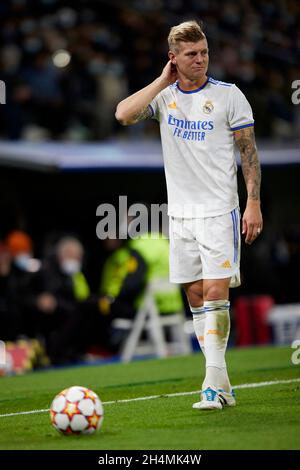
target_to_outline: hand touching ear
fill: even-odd
[[[177,68],[176,65],[169,60],[165,67],[164,68],[161,74],[161,79],[162,79],[166,82],[166,86],[173,84],[178,78]]]

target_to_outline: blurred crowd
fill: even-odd
[[[298,134],[300,122],[298,107],[291,103],[291,82],[300,78],[300,3],[296,0],[200,0],[110,0],[80,0],[73,2],[66,0],[8,0],[0,3],[0,78],[5,81],[7,92],[7,105],[1,107],[0,132],[1,138],[34,140],[49,139],[90,140],[107,138],[123,133],[128,137],[137,132],[130,129],[120,129],[114,119],[114,111],[117,102],[128,94],[144,86],[159,75],[167,57],[167,46],[166,37],[171,26],[187,19],[195,18],[204,21],[204,29],[208,38],[211,55],[209,73],[214,78],[236,83],[246,94],[254,110],[257,136],[265,138],[291,139]],[[139,135],[154,137],[159,130],[150,121],[138,127]]]
[[[144,238],[122,240],[110,238],[103,240],[98,253],[93,253],[93,264],[100,265],[99,277],[95,284],[86,260],[88,252],[80,240],[70,233],[58,238],[51,244],[45,243],[44,255],[39,260],[35,256],[35,248],[31,238],[25,231],[11,230],[0,243],[0,312],[1,340],[12,341],[23,339],[37,340],[43,347],[51,363],[56,365],[85,360],[89,357],[105,357],[118,354],[129,332],[118,329],[116,320],[134,318],[143,301],[147,286],[152,282],[168,279],[169,257],[168,240],[162,236],[158,239]],[[231,290],[232,317],[234,334],[246,333],[249,328],[239,326],[240,313],[238,303],[245,299],[261,302],[268,296],[268,308],[273,304],[300,303],[298,269],[300,258],[300,227],[293,226],[271,240],[261,237],[254,250],[248,249],[243,251],[241,270],[242,287]],[[186,301],[179,288],[160,292],[156,299],[159,314],[163,315],[186,310],[186,315],[191,316]],[[271,341],[268,335],[264,342]]]
[[[51,363],[55,365],[85,360],[88,355],[110,356],[119,352],[128,332],[115,327],[114,319],[133,319],[143,302],[146,288],[149,283],[168,278],[168,240],[162,236],[157,239],[146,238],[126,240],[106,239],[102,247],[105,252],[105,258],[95,292],[90,287],[90,276],[85,267],[85,248],[78,238],[68,234],[60,238],[47,248],[45,256],[42,260],[35,259],[33,241],[28,234],[19,230],[12,230],[0,244],[0,310],[1,340],[10,341],[37,339],[44,348]],[[165,315],[185,310],[180,289],[161,291],[155,299],[159,313]]]

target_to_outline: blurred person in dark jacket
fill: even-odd
[[[24,68],[22,75],[23,83],[28,86],[31,92],[30,101],[30,106],[31,122],[49,131],[51,138],[58,138],[65,131],[68,119],[68,111],[64,102],[64,98],[61,83],[61,74],[59,68],[55,67],[50,54],[45,50],[41,50],[35,56],[31,64]]]
[[[12,276],[12,257],[8,247],[2,242],[0,242],[0,340],[11,341],[16,340],[20,332],[20,325],[21,323],[20,312],[16,303],[14,284]]]
[[[35,319],[33,316],[30,302],[31,292],[30,282],[33,276],[40,268],[41,262],[33,257],[33,242],[31,238],[26,232],[19,230],[13,230],[6,236],[5,243],[10,253],[11,259],[10,281],[9,282],[14,304],[19,313],[20,317],[19,332],[28,337],[33,337],[35,333]]]
[[[48,258],[43,264],[42,268],[34,278],[32,285],[33,293],[30,302],[36,313],[37,334],[44,336],[47,353],[52,363],[57,364],[73,361],[79,358],[82,350],[82,337],[81,332],[83,305],[90,295],[90,290],[86,279],[82,271],[82,266],[84,254],[84,248],[78,239],[73,237],[64,237],[56,244],[53,256]]]

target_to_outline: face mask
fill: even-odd
[[[21,254],[17,256],[16,256],[14,260],[15,265],[21,270],[26,271],[28,270],[30,262],[31,257],[27,254]]]
[[[80,261],[73,259],[65,259],[65,260],[61,262],[60,267],[63,273],[70,276],[77,273],[81,271],[81,266],[82,268]]]

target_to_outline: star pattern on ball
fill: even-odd
[[[101,420],[101,416],[99,415],[95,412],[94,412],[92,416],[87,417],[87,419],[89,423],[90,426],[96,429],[97,427],[97,425],[100,418]]]
[[[56,415],[56,414],[57,413],[52,410],[50,410],[50,415],[51,421],[53,424]]]
[[[77,403],[74,403],[68,402],[64,410],[64,413],[68,415],[70,420],[74,415],[79,414],[80,414],[80,411],[78,410]]]
[[[84,393],[84,398],[87,399],[89,398],[90,399],[94,402],[95,402],[95,396],[94,392],[93,392],[90,390],[86,390]]]
[[[72,430],[70,426],[68,426],[68,427],[64,432],[63,430],[63,434],[68,435],[75,435],[73,434],[77,435],[81,433],[79,432],[75,432],[77,431]]]
[[[50,408],[50,419],[52,424],[56,430],[65,435],[93,434],[95,432],[101,427],[103,419],[103,411],[101,401],[96,393],[84,387],[78,386],[73,386],[68,389],[65,389],[56,396],[53,401]]]

